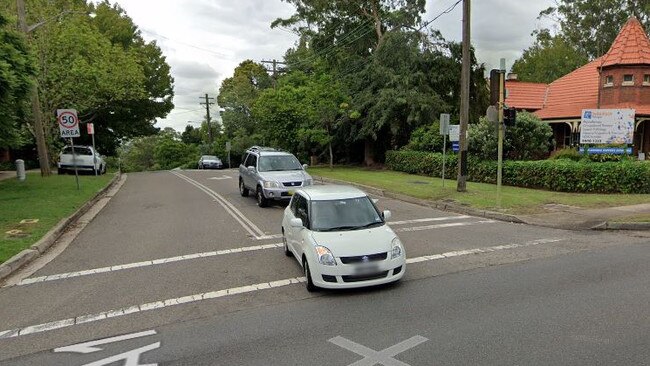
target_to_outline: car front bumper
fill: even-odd
[[[265,198],[273,200],[290,200],[295,190],[302,187],[294,187],[288,188],[290,187],[280,188],[263,188],[263,193]]]
[[[398,258],[385,260],[371,263],[377,265],[377,272],[360,274],[356,272],[357,265],[352,264],[346,265],[337,260],[337,266],[327,266],[317,263],[313,265],[309,264],[313,283],[318,287],[332,289],[337,289],[354,288],[372,286],[384,284],[400,280],[404,274],[406,269],[406,265],[404,254]]]
[[[90,166],[86,165],[77,165],[76,168],[79,171],[93,171],[94,168],[91,164]],[[69,164],[63,164],[59,163],[57,168],[68,170],[74,170],[76,166]]]
[[[206,164],[204,163],[202,167],[205,169],[222,169],[224,168],[223,164]]]

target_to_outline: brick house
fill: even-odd
[[[581,115],[582,109],[621,109],[626,108],[635,109],[634,153],[642,152],[650,154],[650,40],[641,23],[633,16],[623,27],[607,53],[600,57],[549,84],[522,82],[510,77],[506,82],[507,95],[506,102],[508,106],[534,113],[552,127],[557,148],[576,145],[579,141]]]

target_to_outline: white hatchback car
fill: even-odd
[[[385,221],[391,217],[390,211],[380,212],[366,193],[353,187],[334,185],[321,185],[303,188],[296,191],[284,213],[282,224],[283,241],[286,255],[295,257],[303,268],[308,291],[313,291],[319,288],[347,288],[377,285],[400,280],[405,272],[405,250],[399,239]]]

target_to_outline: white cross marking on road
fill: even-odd
[[[207,178],[210,180],[220,180],[231,179],[232,177],[225,175],[220,176],[222,177],[215,177]]]
[[[92,341],[86,342],[58,348],[54,349],[55,353],[67,352],[76,353],[80,353],[84,354],[96,352],[103,349],[95,346],[113,343],[136,338],[144,337],[157,334],[155,330],[146,331],[140,332],[123,335]]]
[[[367,347],[349,340],[343,337],[339,336],[333,338],[327,341],[338,346],[353,352],[364,357],[364,358],[347,366],[372,366],[377,364],[387,366],[409,366],[409,365],[393,358],[396,355],[427,341],[428,339],[419,335],[413,337],[380,351],[376,351]]]

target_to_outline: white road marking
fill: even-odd
[[[157,363],[147,364],[140,364],[140,356],[144,353],[161,347],[161,342],[157,342],[137,349],[132,350],[113,356],[100,360],[82,365],[85,366],[104,366],[108,365],[113,364],[118,361],[125,361],[124,366],[157,366]]]
[[[178,256],[146,261],[97,268],[79,271],[30,278],[24,279],[14,286],[21,286],[31,284],[58,280],[118,271],[129,269],[146,267],[175,262],[225,255],[229,254],[279,248],[283,246],[282,242],[281,243],[269,244],[229,249]]]
[[[411,227],[394,229],[395,232],[408,232],[428,230],[443,228],[453,227],[468,226],[480,224],[494,223],[497,221],[491,220],[482,220],[480,221],[466,222],[450,223],[431,225],[415,227]]]
[[[352,352],[364,357],[364,358],[347,366],[372,366],[378,364],[388,366],[409,366],[409,365],[393,358],[395,356],[419,345],[427,341],[428,339],[419,335],[410,338],[397,344],[380,351],[376,351],[367,347],[339,336],[330,339],[327,341]]]
[[[224,175],[220,177],[214,177],[206,178],[209,180],[221,180],[232,179],[232,177],[225,175]]]
[[[216,200],[233,218],[240,223],[240,225],[254,237],[264,236],[266,234],[251,221],[240,211],[222,196],[204,185],[180,173],[172,171],[171,173],[195,186]]]
[[[457,251],[453,251],[439,254],[411,258],[407,258],[406,263],[409,264],[441,259],[475,254],[486,253],[505,250],[552,243],[558,242],[564,240],[559,238],[552,238],[550,239],[541,239],[529,241],[521,244],[512,244],[481,248]]]
[[[21,328],[0,331],[0,339],[13,338],[24,335],[49,331],[69,327],[75,325],[93,322],[166,307],[224,297],[243,293],[247,293],[306,282],[305,276],[286,279],[215,291],[158,301],[111,310],[94,314],[90,314]],[[407,259],[406,263],[410,264],[475,254],[485,253],[558,242],[565,240],[560,238],[549,238],[529,241],[521,244],[512,244],[450,252]]]
[[[101,345],[123,341],[132,339],[144,337],[157,334],[155,330],[146,331],[111,337],[88,342],[80,343],[63,347],[53,349],[55,353],[65,352],[78,353],[86,354],[100,351],[103,349],[95,346]]]
[[[472,218],[471,216],[461,215],[457,215],[455,216],[438,217],[430,218],[414,219],[410,220],[396,221],[388,221],[388,225],[402,225],[415,223],[432,222],[438,221],[457,220],[467,219]]]

